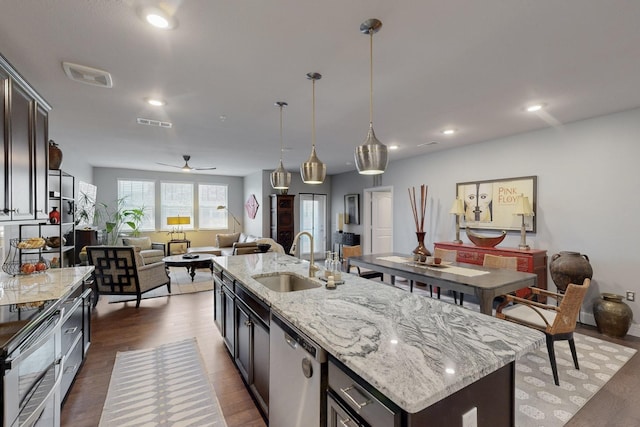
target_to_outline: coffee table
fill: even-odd
[[[209,254],[197,254],[197,258],[184,258],[184,255],[180,255],[168,256],[162,259],[166,267],[185,267],[190,274],[192,282],[194,281],[195,272],[196,268],[209,268],[213,275],[213,260],[214,256]]]

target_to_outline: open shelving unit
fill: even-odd
[[[49,170],[49,211],[56,207],[60,213],[60,223],[42,222],[31,224],[21,224],[19,228],[19,237],[20,241],[33,237],[42,237],[46,239],[57,237],[60,245],[56,247],[49,245],[39,249],[18,249],[18,257],[21,262],[25,259],[44,259],[50,267],[66,267],[75,265],[75,198],[75,177],[61,170]]]

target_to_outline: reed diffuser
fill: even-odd
[[[408,189],[410,201],[416,229],[416,234],[418,242],[418,246],[413,250],[414,260],[422,262],[426,261],[426,257],[432,255],[425,246],[424,241],[426,233],[424,231],[424,225],[428,190],[428,186],[422,184],[420,187],[420,212],[418,212],[418,206],[416,198],[416,192],[415,187]]]

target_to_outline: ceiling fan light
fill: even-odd
[[[322,184],[326,176],[326,165],[320,161],[316,154],[315,146],[312,149],[309,159],[301,165],[300,170],[303,182],[307,184]]]
[[[280,163],[277,169],[270,173],[270,177],[271,185],[273,189],[281,190],[285,190],[289,188],[291,181],[291,173],[286,170],[283,165],[282,160],[280,160]]]
[[[365,175],[377,175],[385,172],[388,162],[388,152],[387,147],[378,140],[375,135],[372,124],[370,123],[368,134],[363,144],[357,147],[355,151],[355,162],[359,173]]]

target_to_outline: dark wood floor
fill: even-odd
[[[102,298],[93,315],[92,343],[85,363],[62,409],[62,426],[84,427],[97,426],[99,421],[108,388],[110,376],[117,352],[146,348],[190,337],[196,337],[211,381],[217,393],[228,427],[249,427],[265,425],[233,364],[218,332],[213,323],[213,300],[211,291],[142,301],[140,309],[135,309],[134,303],[107,304],[106,298]],[[566,427],[603,426],[640,426],[640,406],[637,402],[640,395],[640,356],[636,354],[594,398],[568,423]],[[640,339],[629,336],[623,340],[610,340],[640,350]],[[582,326],[577,329],[581,333],[605,338],[591,327]]]

